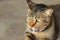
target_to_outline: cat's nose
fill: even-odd
[[[29,23],[30,26],[32,27],[35,23],[32,19]]]

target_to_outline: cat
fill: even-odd
[[[50,7],[44,4],[37,4],[33,2],[30,0],[26,0],[27,3],[29,8],[28,11],[26,21],[27,19],[27,27],[25,31],[25,36],[24,40],[54,40],[55,30],[54,16],[52,15],[53,13],[53,9]]]

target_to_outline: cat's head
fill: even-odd
[[[28,25],[32,26],[31,27],[35,25],[35,24],[39,22],[39,24],[42,24],[43,26],[44,23],[49,24],[49,22],[51,18],[53,11],[53,9],[48,7],[47,5],[41,4],[37,4],[33,2],[30,0],[26,0],[29,8],[28,10],[27,19]]]

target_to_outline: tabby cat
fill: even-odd
[[[29,8],[28,10],[27,19],[27,27],[25,33],[25,40],[53,40],[54,38],[55,29],[53,28],[55,27],[54,24],[54,18],[52,14],[53,13],[53,9],[48,6],[44,4],[37,4],[33,2],[30,0],[26,0],[27,3]]]

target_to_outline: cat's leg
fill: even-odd
[[[24,40],[32,40],[27,36],[25,36]]]
[[[25,40],[36,40],[36,38],[34,34],[27,32],[26,31]]]

